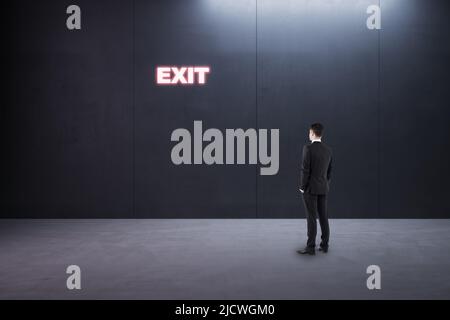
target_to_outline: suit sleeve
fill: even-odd
[[[301,170],[301,174],[300,189],[304,190],[305,191],[308,186],[310,178],[311,172],[311,160],[309,150],[309,148],[305,145],[303,148],[302,163]]]
[[[327,179],[329,183],[331,180],[332,164],[333,160],[333,156],[331,156],[329,165],[327,171]]]

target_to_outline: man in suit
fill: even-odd
[[[296,251],[299,253],[313,255],[315,254],[317,227],[317,215],[319,219],[321,230],[321,241],[319,251],[328,252],[329,238],[329,226],[327,212],[327,197],[330,182],[332,165],[332,149],[321,141],[324,128],[322,124],[315,123],[310,126],[309,137],[311,143],[303,147],[303,153],[301,171],[300,191],[303,195],[303,199],[306,211],[308,235],[307,246],[302,250]]]

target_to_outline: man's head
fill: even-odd
[[[322,136],[324,128],[322,124],[320,123],[315,123],[311,125],[309,131],[309,138],[311,141],[316,139],[320,139]]]

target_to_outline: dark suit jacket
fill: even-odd
[[[322,142],[314,142],[303,147],[303,158],[301,170],[301,177],[300,188],[306,193],[323,195],[329,193],[329,184],[331,179],[332,159],[332,152],[331,148]]]

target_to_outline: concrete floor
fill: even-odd
[[[248,299],[450,299],[450,220],[331,220],[331,249],[328,254],[319,253],[315,256],[300,256],[295,252],[305,244],[306,220],[246,220],[0,220],[0,299]],[[82,289],[69,291],[66,287],[66,267],[72,264],[80,265]],[[366,267],[373,264],[381,267],[381,290],[368,290],[366,286]]]

